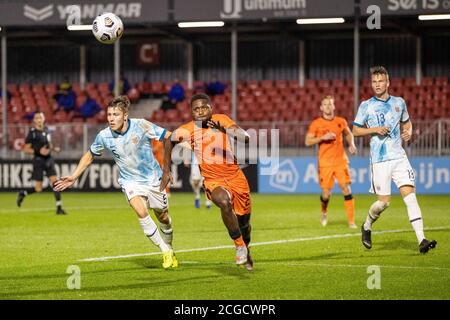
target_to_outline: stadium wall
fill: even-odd
[[[278,169],[271,175],[261,175],[261,169],[265,167],[261,163],[269,163],[264,159],[258,165],[258,193],[264,193],[297,194],[310,194],[312,193],[319,194],[321,190],[318,183],[317,164],[317,157],[280,157]],[[415,157],[410,160],[416,174],[416,186],[418,194],[450,194],[450,157]],[[350,173],[352,180],[351,188],[353,194],[364,194],[368,193],[371,181],[369,159],[360,157],[352,157],[350,160]],[[392,193],[399,194],[397,189],[392,183]],[[336,185],[332,192],[340,193],[340,188]]]

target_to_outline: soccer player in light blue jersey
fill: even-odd
[[[100,156],[105,149],[110,151],[119,169],[119,177],[118,181],[130,205],[137,214],[144,233],[163,252],[163,269],[178,267],[178,262],[172,250],[172,222],[168,210],[168,201],[166,191],[159,191],[162,174],[161,168],[153,156],[151,143],[152,139],[164,140],[164,143],[169,142],[170,132],[144,119],[128,119],[129,98],[125,96],[118,96],[108,104],[107,115],[109,126],[99,132],[89,151],[81,158],[77,167],[71,175],[63,178],[55,183],[55,191],[62,191],[72,186],[92,162],[95,156]],[[159,222],[162,236],[159,232],[157,226],[149,215],[148,208],[152,208]]]
[[[389,206],[391,191],[391,179],[396,184],[407,208],[409,219],[415,232],[419,245],[419,253],[425,253],[436,246],[437,242],[433,240],[427,240],[424,235],[421,210],[416,199],[415,188],[415,176],[402,145],[402,140],[409,141],[412,134],[412,125],[407,110],[405,102],[402,98],[389,95],[388,91],[389,85],[389,76],[387,70],[381,66],[371,67],[371,80],[372,88],[375,94],[372,98],[361,103],[354,121],[353,131],[354,137],[371,135],[370,148],[371,182],[371,187],[370,191],[378,196],[378,200],[371,205],[365,222],[362,226],[362,243],[368,249],[372,248],[371,234],[372,224],[379,218],[381,213]]]

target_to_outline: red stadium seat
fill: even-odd
[[[265,89],[272,89],[274,86],[274,84],[272,80],[262,80],[260,84],[260,88],[261,87]]]
[[[436,86],[443,87],[448,85],[448,77],[437,77],[436,79],[435,77],[435,82]]]
[[[280,89],[284,89],[289,87],[289,83],[285,80],[276,80],[275,83],[275,87],[280,90]]]
[[[305,88],[312,89],[317,89],[317,84],[316,80],[312,79],[309,79],[305,80]]]
[[[429,87],[433,87],[434,85],[434,78],[430,77],[422,77],[421,82],[421,86]]]
[[[250,80],[246,81],[246,87],[252,90],[255,90],[259,88],[259,84],[257,80]]]
[[[288,82],[288,86],[292,89],[296,89],[300,88],[299,80],[289,80]]]

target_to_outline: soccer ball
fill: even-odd
[[[124,29],[123,23],[121,19],[116,15],[112,13],[103,13],[95,18],[92,27],[92,31],[97,40],[104,44],[112,44],[116,41],[122,36]]]

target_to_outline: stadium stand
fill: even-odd
[[[349,120],[354,117],[353,104],[353,83],[351,79],[324,79],[318,80],[308,79],[302,88],[296,80],[259,80],[238,81],[238,121],[306,121],[315,118],[318,114],[318,107],[322,96],[330,94],[335,96],[335,102],[340,114]],[[390,94],[404,97],[411,115],[416,119],[436,119],[450,116],[450,86],[448,77],[423,77],[420,85],[416,84],[416,78],[395,78],[391,79]],[[10,123],[29,123],[30,119],[25,116],[37,110],[43,111],[49,121],[61,123],[68,122],[79,122],[84,121],[62,111],[52,112],[53,104],[52,97],[57,90],[57,83],[36,83],[31,85],[27,83],[8,84],[8,90],[12,94],[8,107],[11,112]],[[196,90],[188,90],[186,82],[181,82],[186,91],[186,99],[178,104],[175,109],[165,111],[156,109],[148,119],[155,122],[182,122],[190,119],[189,100]],[[141,96],[157,95],[163,95],[173,82],[160,82],[142,82],[137,84],[128,93],[134,102],[138,101]],[[102,83],[87,83],[85,92],[89,97],[95,99],[104,108],[112,97],[107,82]],[[227,87],[223,95],[216,95],[212,99],[216,112],[231,114],[231,90],[228,82]],[[372,94],[369,81],[365,79],[361,81],[360,101],[370,98]],[[84,94],[77,83],[73,83],[73,89],[78,97],[76,105],[78,108]],[[104,123],[105,112],[85,121],[92,123]],[[196,80],[194,88],[203,87],[204,83]]]

